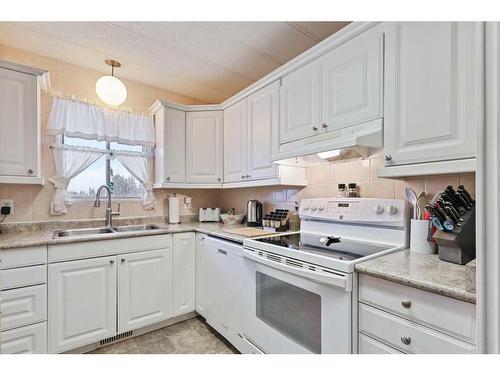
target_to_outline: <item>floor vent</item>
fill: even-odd
[[[129,331],[122,333],[114,336],[114,337],[107,338],[100,341],[100,345],[104,345],[129,337],[133,335],[133,331]]]

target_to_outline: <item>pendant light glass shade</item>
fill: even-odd
[[[98,96],[101,100],[107,104],[115,106],[122,104],[126,100],[127,96],[127,90],[125,86],[122,81],[117,78],[113,76],[108,75],[99,78],[96,83],[96,92]]]

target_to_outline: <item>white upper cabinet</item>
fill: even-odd
[[[167,107],[161,107],[155,114],[155,127],[156,137],[155,160],[155,181],[156,185],[172,183],[185,183],[185,176],[186,134],[186,115],[184,111]]]
[[[223,111],[202,111],[200,112],[188,112],[186,115],[186,182],[195,183],[222,183],[223,177]]]
[[[181,233],[173,235],[173,297],[173,316],[177,316],[195,311],[195,275],[196,251],[195,234],[191,232],[189,233]]]
[[[246,98],[224,110],[224,182],[232,182],[241,181],[246,178],[247,170],[247,100]]]
[[[278,166],[271,161],[271,156],[277,152],[279,143],[278,139],[279,119],[279,82],[275,82],[249,96],[247,100],[247,125],[247,159],[248,165],[246,178],[254,180],[259,179],[278,177]]]
[[[320,59],[321,69],[321,131],[329,131],[372,120],[382,117],[383,113],[383,58],[384,36],[380,28],[376,27],[339,46]]]
[[[280,101],[280,143],[284,143],[316,135],[320,126],[320,88],[321,66],[318,61],[314,61],[286,76],[281,80]]]
[[[2,61],[0,61],[0,138],[2,142],[0,149],[0,183],[21,183],[42,184],[40,165],[40,82],[45,73],[45,79],[48,73],[27,67]]]
[[[116,332],[116,310],[117,306],[116,293],[117,289],[116,274],[116,257],[102,257],[98,258],[50,264],[48,271],[48,286],[49,353],[56,353],[62,352],[114,336]]]
[[[118,264],[118,333],[122,333],[170,318],[172,314],[172,245],[167,243],[165,249],[146,251],[124,255],[117,257]]]
[[[404,23],[386,23],[385,92],[384,141],[386,156],[386,166],[396,166],[419,163],[438,162],[457,159],[474,158],[476,154],[476,129],[482,117],[483,30],[482,23],[464,22],[404,22]],[[447,172],[459,172],[470,163],[455,163],[457,170],[447,170]],[[389,176],[391,168],[383,168],[379,175]]]

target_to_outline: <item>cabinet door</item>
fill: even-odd
[[[49,333],[49,353],[55,353],[62,352],[92,343],[116,335],[116,257],[103,257],[99,258],[50,264],[48,282],[49,288],[48,297],[49,305],[48,309]]]
[[[318,62],[314,61],[301,68],[287,76],[282,78],[280,92],[280,144],[316,135],[320,125],[320,78],[321,68]]]
[[[187,133],[186,142],[186,181],[196,183],[218,183],[222,182],[223,174],[223,111],[206,111],[204,112],[189,112],[186,116],[186,129]]]
[[[173,235],[173,316],[181,315],[195,310],[195,237],[195,233],[182,233]]]
[[[389,165],[396,165],[476,157],[476,129],[481,117],[482,82],[480,78],[482,69],[482,27],[481,23],[465,22],[405,22],[403,23],[388,23],[386,37],[386,51],[385,68],[386,80],[384,120],[384,143]]]
[[[41,323],[35,324],[7,331],[1,332],[0,336],[0,354],[43,354],[47,353],[47,325],[46,321]]]
[[[202,316],[206,318],[206,291],[207,287],[206,266],[204,242],[206,235],[200,233],[196,233],[196,242],[195,249],[196,253],[195,266],[195,307],[196,311]]]
[[[172,247],[169,243],[165,249],[146,251],[119,256],[118,289],[118,334],[170,318],[172,314]]]
[[[275,82],[253,94],[248,99],[248,174],[247,178],[251,180],[277,177],[278,173],[278,166],[270,160],[272,154],[277,153],[279,146],[278,136],[279,120],[279,82]]]
[[[37,165],[38,134],[37,113],[37,78],[29,74],[0,68],[0,140],[2,140],[0,150],[0,175],[17,176],[33,176],[38,174]]]
[[[180,110],[164,107],[155,116],[156,145],[155,152],[155,177],[156,183],[170,182],[177,183],[185,183],[185,153],[186,125],[185,112]]]
[[[247,135],[246,131],[247,127],[247,99],[243,100],[224,110],[224,182],[232,182],[241,181],[246,178],[247,170]]]
[[[321,79],[322,92],[321,101],[321,125],[322,131],[329,131],[380,118],[383,112],[383,33],[380,27],[375,27],[336,48],[320,59],[322,68]]]

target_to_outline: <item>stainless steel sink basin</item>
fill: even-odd
[[[157,225],[149,224],[147,225],[136,225],[117,227],[113,227],[113,229],[117,232],[122,232],[141,231],[158,230],[163,228]]]
[[[149,224],[145,225],[135,225],[116,227],[89,228],[84,229],[62,230],[58,230],[54,231],[53,238],[59,238],[79,236],[84,236],[117,233],[130,232],[143,231],[158,230],[164,228],[157,225]]]
[[[83,236],[114,233],[116,232],[111,228],[109,227],[103,227],[101,228],[76,229],[72,230],[56,230],[54,233],[53,238],[58,238],[78,236]]]

